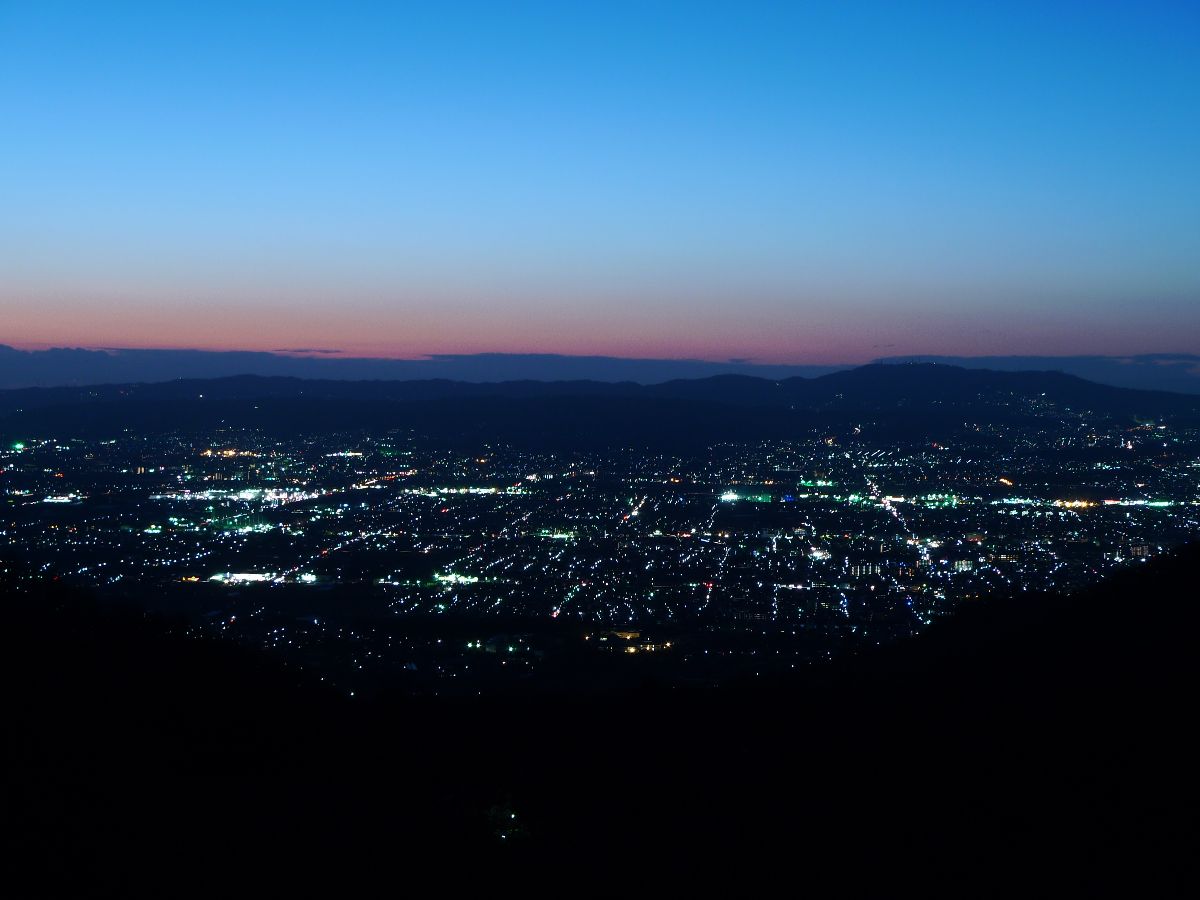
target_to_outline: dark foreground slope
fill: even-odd
[[[249,867],[278,886],[329,876],[347,882],[378,874],[400,891],[418,868],[434,867],[450,882],[518,867],[526,878],[568,863],[583,880],[655,868],[668,877],[725,868],[748,885],[764,871],[783,870],[796,890],[814,883],[955,883],[973,893],[1002,881],[1030,889],[1109,884],[1118,876],[1133,877],[1149,894],[1180,887],[1192,875],[1195,801],[1196,577],[1200,548],[1192,547],[1123,574],[1081,595],[978,605],[912,641],[810,671],[786,683],[736,685],[701,693],[647,690],[603,699],[454,702],[379,701],[358,706],[241,650],[176,638],[165,623],[101,608],[49,588],[8,590],[4,654],[10,663],[8,809],[19,838],[16,857],[47,886],[63,881],[125,888],[146,878],[161,892],[177,893],[205,875],[225,879]]]

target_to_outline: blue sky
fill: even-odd
[[[781,362],[857,361],[886,353],[1121,353],[1200,350],[1200,6],[1194,3],[380,4],[179,4],[0,2],[0,311],[0,343],[232,347],[320,346],[389,356],[486,350],[750,358]]]

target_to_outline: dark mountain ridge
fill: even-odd
[[[191,379],[208,379],[247,374],[318,379],[393,380],[441,378],[471,382],[526,380],[558,381],[587,379],[608,382],[631,381],[646,384],[732,373],[774,379],[797,376],[812,377],[853,367],[849,365],[776,365],[741,359],[718,361],[508,353],[435,354],[415,359],[353,357],[324,348],[298,348],[267,351],[215,351],[176,349],[88,349],[63,347],[40,350],[19,350],[0,343],[0,388],[97,385]],[[1200,394],[1200,356],[1195,353],[1158,353],[1117,356],[907,356],[876,359],[883,363],[938,363],[969,368],[1011,371],[1061,371],[1107,385]]]
[[[810,379],[792,378],[776,381],[736,374],[650,385],[588,381],[471,383],[451,381],[340,381],[251,376],[81,388],[36,388],[0,392],[0,434],[11,440],[33,435],[74,435],[212,428],[221,425],[257,427],[269,432],[419,428],[438,438],[491,436],[495,440],[551,439],[563,444],[575,435],[587,443],[651,444],[675,440],[712,441],[738,435],[765,438],[788,437],[806,429],[867,417],[883,427],[949,427],[969,421],[1021,421],[1045,411],[1084,412],[1130,420],[1168,417],[1190,421],[1200,418],[1200,398],[1190,395],[1109,387],[1057,372],[996,372],[928,364],[872,365]]]
[[[692,378],[725,372],[738,372],[771,378],[819,374],[847,367],[843,365],[772,365],[743,360],[710,361],[693,359],[661,359],[526,353],[435,354],[415,359],[356,357],[321,348],[297,348],[268,351],[225,351],[185,349],[90,349],[65,347],[24,351],[0,343],[0,387],[18,387],[149,382],[183,378],[210,379],[247,373],[265,376],[359,380],[444,378],[475,382],[528,379],[557,380],[585,379],[655,383],[675,378]]]

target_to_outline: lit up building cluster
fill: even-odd
[[[875,447],[855,433],[815,433],[806,441],[703,446],[688,455],[622,451],[554,455],[498,446],[438,447],[414,433],[329,435],[279,441],[249,430],[90,442],[65,437],[29,439],[0,450],[0,538],[27,578],[55,577],[186,617],[196,633],[217,634],[272,649],[351,691],[392,679],[421,690],[474,690],[549,674],[568,681],[593,667],[653,666],[666,677],[702,680],[792,667],[855,646],[911,635],[964,603],[1022,592],[1071,590],[1200,535],[1200,433],[1155,423],[1132,427],[1043,418],[1035,425],[968,429],[958,443]]]

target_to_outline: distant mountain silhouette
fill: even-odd
[[[761,365],[745,360],[712,361],[685,359],[631,359],[615,357],[550,354],[433,354],[423,359],[394,359],[345,356],[324,348],[281,349],[273,352],[142,349],[98,349],[64,348],[24,351],[0,344],[0,389],[36,386],[51,387],[229,377],[242,374],[348,380],[451,379],[476,382],[521,379],[627,381],[654,383],[680,378],[693,378],[725,373],[741,373],[773,378],[824,374],[847,366]]]
[[[734,375],[647,385],[590,381],[469,383],[445,380],[360,382],[243,376],[229,378],[75,388],[28,389],[0,392],[0,434],[10,439],[41,435],[114,435],[125,431],[208,430],[221,425],[256,427],[275,434],[345,430],[413,429],[434,439],[500,441],[523,445],[578,447],[690,444],[725,440],[789,438],[816,427],[860,424],[882,438],[910,432],[949,433],[979,422],[1019,422],[1045,410],[1072,410],[1127,419],[1169,417],[1193,419],[1200,415],[1200,396],[1111,388],[1057,372],[996,372],[928,364],[868,366],[811,379],[790,378],[777,381]]]
[[[1007,371],[1024,371],[1035,370],[1058,371],[1104,384],[1138,389],[1161,390],[1200,394],[1200,353],[1161,353],[1123,356],[999,356],[967,357],[928,355],[888,357],[876,361],[886,363],[933,363]]]
[[[217,378],[244,375],[340,380],[447,380],[491,382],[519,380],[633,382],[648,384],[729,374],[772,379],[812,377],[852,368],[848,365],[776,365],[738,358],[722,361],[508,353],[434,354],[418,359],[391,359],[347,356],[327,348],[281,348],[275,351],[208,351],[204,350],[56,348],[26,352],[0,343],[0,388],[75,386]],[[1002,371],[1058,371],[1112,386],[1200,394],[1200,353],[1113,356],[989,356],[983,357],[923,356],[887,357],[876,361],[883,363],[925,362]]]
[[[697,865],[700,858],[737,866],[743,877],[781,868],[810,884],[889,886],[932,881],[975,893],[999,883],[1073,889],[1111,887],[1124,875],[1154,897],[1182,889],[1192,869],[1196,783],[1192,714],[1199,610],[1193,591],[1200,547],[1192,546],[1126,571],[1074,596],[1038,595],[1010,601],[981,601],[913,639],[781,678],[714,690],[653,688],[608,697],[440,701],[379,698],[361,703],[325,692],[312,679],[221,643],[183,640],[170,622],[107,608],[53,583],[11,584],[5,589],[4,659],[21,678],[8,705],[8,813],[19,825],[9,850],[46,885],[122,887],[178,877],[230,879],[247,867],[281,885],[393,866],[406,877],[448,854],[496,875],[502,865],[536,878],[540,865]]]

